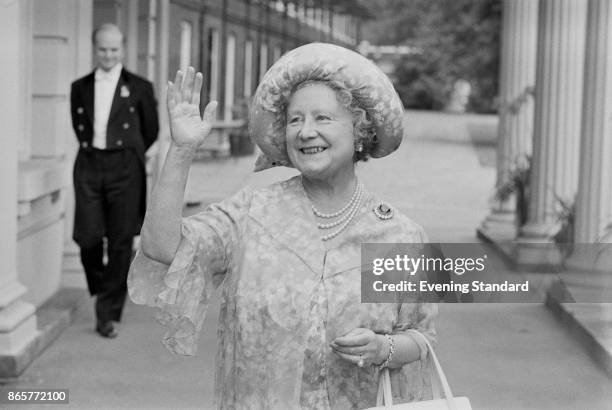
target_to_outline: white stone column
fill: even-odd
[[[518,264],[558,264],[558,255],[551,255],[553,236],[559,228],[558,219],[560,208],[557,197],[569,202],[573,201],[577,187],[579,147],[581,126],[582,90],[583,80],[587,0],[541,0],[539,7],[537,64],[536,76],[533,153],[530,184],[529,214],[527,224],[522,227],[518,241]]]
[[[612,84],[612,3],[608,0],[589,0],[587,19],[586,49],[582,119],[582,142],[580,152],[579,186],[576,207],[575,240],[577,245],[571,259],[574,264],[587,268],[592,265],[595,248],[594,244],[602,239],[606,225],[612,221],[612,138]]]
[[[523,163],[527,155],[531,155],[532,149],[533,115],[533,103],[532,92],[535,84],[537,37],[538,0],[503,0],[500,71],[500,102],[497,153],[497,173],[496,192],[509,182],[512,172]],[[479,233],[493,240],[511,240],[516,237],[517,229],[515,196],[511,195],[505,200],[494,200],[490,213],[481,224]]]
[[[25,73],[29,72],[23,50],[24,43],[28,41],[32,33],[22,28],[30,26],[24,23],[29,17],[30,2],[13,0],[0,3],[0,85],[2,92],[0,96],[0,123],[2,127],[0,131],[0,184],[2,191],[0,198],[0,286],[0,358],[2,362],[0,369],[0,376],[12,376],[16,370],[7,358],[13,357],[21,352],[36,335],[36,318],[34,314],[35,309],[32,304],[24,302],[21,298],[27,290],[17,279],[17,168],[19,139],[23,137],[25,127],[22,109],[28,103],[24,100],[30,97],[21,90],[19,78]]]

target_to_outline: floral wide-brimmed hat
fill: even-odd
[[[366,110],[375,126],[376,132],[376,143],[369,153],[374,158],[384,157],[399,148],[403,134],[403,106],[388,77],[372,62],[358,53],[336,45],[323,43],[311,43],[292,50],[280,58],[265,74],[254,95],[249,115],[249,133],[262,152],[255,165],[255,172],[276,166],[292,166],[287,155],[285,133],[285,111],[291,94],[297,85],[305,81],[339,81],[350,91],[360,107]]]

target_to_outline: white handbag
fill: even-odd
[[[393,404],[390,375],[388,369],[384,368],[380,373],[379,384],[376,406],[365,410],[468,410],[472,409],[469,399],[466,397],[453,397],[449,384],[440,364],[433,348],[427,338],[419,332],[414,329],[409,332],[422,342],[427,348],[432,360],[432,378],[433,400],[397,404]],[[440,398],[440,392],[437,386],[436,381],[441,387],[445,398]]]

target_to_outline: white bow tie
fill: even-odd
[[[106,72],[98,70],[98,71],[95,72],[95,80],[98,81],[111,81],[115,78],[114,77],[111,72]]]

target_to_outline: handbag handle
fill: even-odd
[[[456,410],[456,406],[454,398],[447,379],[443,371],[436,354],[428,339],[421,333],[413,329],[409,329],[408,332],[412,335],[421,340],[427,347],[432,359],[433,365],[437,378],[440,384],[449,409],[452,410]],[[392,393],[390,376],[388,368],[384,368],[380,375],[378,392],[377,397],[377,406],[381,406],[384,404],[387,409],[391,409],[393,405]],[[432,389],[434,382],[434,375],[432,372]]]

